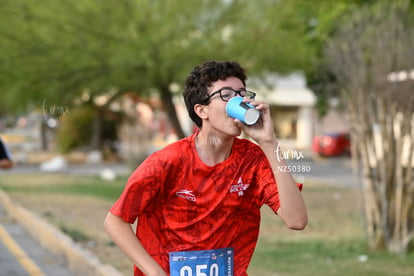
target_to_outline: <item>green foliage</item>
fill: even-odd
[[[17,108],[27,108],[29,103],[39,106],[44,97],[60,105],[69,106],[87,89],[92,97],[115,88],[123,93],[132,91],[145,96],[151,89],[162,90],[173,82],[182,84],[185,76],[194,65],[209,59],[227,59],[239,61],[246,67],[250,76],[271,72],[287,73],[300,70],[306,73],[316,91],[322,98],[327,96],[324,86],[318,84],[325,80],[318,75],[324,70],[322,49],[335,33],[342,20],[346,21],[353,7],[374,6],[383,1],[340,0],[305,1],[301,0],[281,1],[274,0],[252,1],[247,0],[169,1],[129,0],[116,1],[84,0],[80,1],[70,0],[61,1],[49,0],[3,0],[0,12],[0,90],[2,94],[0,110],[12,112]]]
[[[38,100],[46,97],[52,100],[59,100],[61,105],[69,103],[87,88],[94,95],[107,91],[113,87],[121,89],[146,93],[147,88],[156,87],[160,83],[168,86],[174,80],[180,80],[180,72],[188,71],[185,65],[190,66],[208,57],[217,47],[212,39],[208,41],[215,33],[217,26],[207,13],[213,6],[219,14],[224,4],[220,1],[210,1],[201,5],[197,2],[169,2],[163,3],[150,1],[99,1],[95,0],[73,1],[18,1],[7,1],[0,13],[0,24],[7,27],[0,30],[0,59],[4,61],[0,67],[2,74],[0,89],[7,92],[6,101],[17,106],[24,104],[30,100]]]
[[[57,136],[57,142],[58,148],[61,152],[66,153],[70,150],[76,147],[81,146],[89,145],[91,141],[92,136],[91,127],[94,117],[95,112],[93,108],[89,106],[83,106],[72,110],[69,116],[61,116],[60,121],[60,125],[58,129]]]
[[[240,61],[253,74],[269,71],[289,72],[297,69],[309,70],[316,56],[318,44],[312,36],[324,37],[330,28],[330,24],[341,10],[344,2],[321,1],[317,4],[304,1],[251,1],[245,0],[223,1],[219,0],[199,1],[151,1],[137,0],[109,1],[89,0],[77,1],[71,0],[63,1],[45,0],[41,1],[7,0],[2,3],[0,14],[0,90],[5,91],[2,103],[25,107],[29,101],[40,101],[45,97],[61,105],[68,105],[87,88],[94,96],[115,87],[123,91],[134,91],[143,95],[151,88],[167,87],[172,82],[182,83],[185,75],[193,66],[207,59],[231,59]],[[338,13],[331,10],[338,5]],[[325,16],[326,20],[319,20],[319,16]],[[314,26],[314,22],[324,22]]]

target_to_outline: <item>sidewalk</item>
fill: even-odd
[[[24,208],[11,200],[7,194],[0,190],[0,206],[11,219],[21,225],[29,235],[24,234],[21,238],[29,239],[31,237],[35,239],[41,246],[30,249],[35,254],[39,254],[43,247],[63,260],[70,272],[61,275],[77,275],[81,276],[85,275],[98,276],[123,276],[120,272],[110,265],[101,263],[100,260],[89,251],[83,248],[78,244],[74,242],[71,238],[35,214]],[[52,272],[44,275],[53,276],[62,274]]]
[[[0,264],[1,270],[0,275],[10,275],[23,276],[28,274],[42,276],[46,275],[61,276],[72,276],[75,274],[69,270],[65,259],[63,256],[53,253],[41,246],[41,244],[29,234],[25,228],[13,218],[8,215],[0,203]]]

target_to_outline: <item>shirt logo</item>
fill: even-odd
[[[184,189],[181,190],[176,192],[176,194],[177,196],[185,199],[189,201],[195,202],[196,200],[196,198],[192,191]]]
[[[241,196],[243,195],[245,190],[247,190],[250,185],[251,184],[247,184],[243,183],[243,181],[241,177],[240,177],[237,184],[231,186],[230,189],[230,193],[232,193],[237,192],[239,196]]]

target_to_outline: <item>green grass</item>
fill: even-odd
[[[251,275],[286,275],[293,276],[316,275],[329,275],[348,276],[362,275],[383,276],[414,275],[414,254],[410,254],[406,257],[384,252],[368,252],[364,240],[344,240],[335,242],[323,240],[305,240],[298,241],[283,241],[258,245],[253,259],[250,266],[250,271]],[[363,263],[358,259],[363,255],[367,256],[367,260]]]
[[[266,207],[262,209],[262,217],[261,230],[256,250],[249,268],[249,276],[305,276],[309,275],[368,276],[403,276],[414,275],[414,253],[402,256],[385,252],[372,252],[368,250],[364,232],[363,224],[361,196],[358,191],[316,183],[304,183],[303,193],[308,209],[309,223],[306,229],[302,231],[292,231],[287,229],[270,209]],[[3,175],[0,179],[0,188],[13,195],[19,195],[36,194],[40,199],[42,194],[66,194],[101,198],[111,203],[116,200],[124,188],[127,178],[123,177],[117,179],[113,182],[106,182],[97,177],[74,176],[51,174],[41,174],[37,175]],[[82,240],[88,238],[72,224],[70,228],[66,226],[61,229],[75,238]],[[364,255],[368,257],[365,262],[361,262],[359,258]],[[100,230],[101,225],[91,226]]]
[[[0,179],[0,188],[7,192],[16,193],[22,192],[29,193],[54,193],[87,195],[99,197],[114,201],[119,197],[125,185],[127,178],[125,177],[120,177],[112,182],[104,181],[98,177],[94,177],[58,175],[43,175],[29,176],[25,176],[9,175],[5,176]]]
[[[262,212],[262,221],[259,239],[249,270],[249,275],[256,276],[305,276],[309,275],[368,276],[403,276],[414,275],[414,253],[403,256],[386,252],[373,252],[368,249],[363,226],[362,205],[361,195],[359,191],[316,183],[305,183],[303,194],[308,208],[309,222],[305,230],[301,231],[291,231],[286,229],[269,208],[264,208]],[[360,256],[367,256],[367,261],[360,261]]]

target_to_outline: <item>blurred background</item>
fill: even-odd
[[[304,194],[309,205],[310,225],[302,234],[287,232],[264,212],[263,230],[250,275],[413,275],[414,203],[414,90],[414,0],[340,0],[336,1],[268,0],[253,1],[241,0],[172,1],[142,0],[62,0],[2,0],[0,12],[0,136],[10,150],[14,165],[12,169],[0,171],[0,188],[93,251],[103,260],[124,272],[130,270],[128,261],[122,258],[104,234],[101,225],[105,214],[122,189],[129,173],[151,153],[174,141],[193,133],[194,126],[188,117],[182,97],[184,79],[194,66],[208,60],[236,60],[248,71],[247,88],[258,93],[258,99],[271,105],[274,127],[289,164],[298,166],[296,175],[305,183]],[[61,216],[71,213],[69,220]],[[86,209],[95,211],[87,215]],[[283,234],[274,236],[276,230]]]

